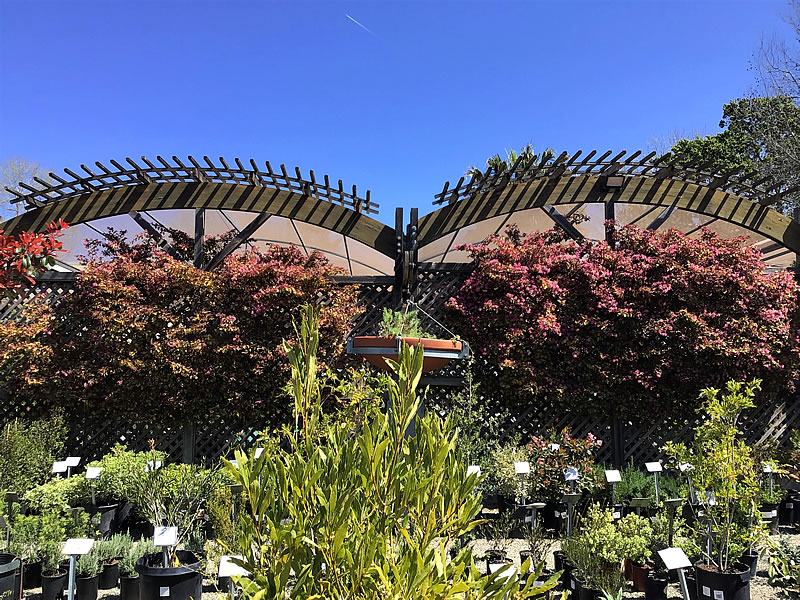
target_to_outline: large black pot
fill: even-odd
[[[20,599],[22,594],[22,567],[21,562],[15,555],[0,553],[0,599],[7,600]]]
[[[650,571],[645,581],[645,600],[667,600],[667,592],[668,580],[666,575],[661,575],[657,574],[653,571]]]
[[[797,514],[800,509],[797,499],[793,493],[789,493],[785,499],[781,503],[779,507],[779,524],[789,526],[793,525],[796,521]]]
[[[132,577],[120,576],[120,600],[140,600],[140,577]]]
[[[751,579],[757,576],[757,570],[759,555],[758,553],[745,553],[739,558],[740,562],[748,568],[750,572]]]
[[[42,570],[41,563],[35,562],[37,563],[25,563],[23,566],[23,588],[28,589],[39,588],[42,584]]]
[[[750,569],[743,565],[737,565],[738,571],[731,573],[724,573],[708,570],[706,565],[696,565],[695,574],[697,582],[697,591],[699,600],[719,600],[721,595],[722,600],[750,600]]]
[[[59,574],[51,576],[41,574],[41,585],[42,589],[41,600],[60,600],[63,596],[67,581],[67,572],[60,572]]]
[[[689,594],[690,600],[698,600],[698,591],[695,573],[694,570],[690,570],[686,569],[685,572],[685,577]]]
[[[135,567],[140,576],[140,600],[158,600],[166,596],[171,600],[196,600],[202,597],[202,574],[200,560],[195,554],[184,550],[178,550],[176,554],[182,566],[162,568],[162,553],[149,554],[139,559],[136,563]]]
[[[112,563],[103,564],[101,573],[99,575],[99,589],[106,590],[115,588],[118,586],[119,574],[119,563],[116,561]]]
[[[768,526],[770,534],[774,535],[778,533],[778,527],[779,523],[778,514],[778,503],[767,503],[761,505],[760,509],[762,521]]]
[[[76,577],[76,596],[77,600],[96,600],[98,595],[99,574],[91,577]]]

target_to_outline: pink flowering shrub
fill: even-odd
[[[554,431],[546,438],[534,436],[526,447],[528,453],[531,472],[529,476],[529,490],[530,498],[543,501],[559,501],[563,495],[570,492],[569,484],[564,480],[565,472],[570,467],[577,469],[579,477],[575,489],[577,494],[586,491],[591,492],[597,487],[599,475],[594,459],[594,451],[601,446],[603,442],[590,433],[584,438],[573,437],[568,427],[558,432]]]
[[[764,383],[764,402],[793,387],[800,363],[798,286],[789,272],[765,274],[760,254],[742,238],[724,239],[705,229],[694,239],[674,230],[662,232],[646,231],[632,225],[616,230],[614,249],[606,243],[560,241],[549,232],[522,235],[512,229],[507,236],[490,238],[486,243],[463,246],[472,255],[473,273],[447,305],[456,328],[496,373],[482,381],[485,389],[519,403],[553,403],[599,415],[640,418],[688,415],[696,407],[698,390],[733,380],[760,378]]]
[[[136,247],[121,250],[109,260],[90,257],[72,292],[56,309],[40,311],[36,319],[24,324],[0,323],[0,339],[15,340],[14,352],[0,352],[0,372],[6,371],[5,385],[12,396],[35,403],[39,411],[62,405],[70,416],[89,415],[133,422],[164,424],[221,417],[244,417],[262,423],[282,418],[291,404],[283,389],[290,375],[281,342],[294,336],[292,318],[301,304],[325,300],[320,317],[320,359],[323,365],[334,366],[342,357],[350,320],[357,311],[355,287],[337,285],[331,277],[341,273],[318,252],[307,256],[295,247],[270,246],[266,252],[230,255],[217,271],[206,272],[155,250]]]

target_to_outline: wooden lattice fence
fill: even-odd
[[[89,460],[102,456],[117,442],[136,450],[147,450],[150,439],[173,460],[202,462],[230,452],[234,445],[252,446],[257,443],[258,432],[280,424],[273,419],[258,423],[210,416],[201,423],[179,423],[173,428],[160,428],[134,423],[68,419],[67,453]],[[517,433],[523,441],[534,435],[545,436],[552,430],[570,426],[574,435],[583,436],[590,432],[605,442],[597,453],[597,461],[610,463],[614,455],[611,423],[600,422],[584,414],[565,412],[560,406],[538,406],[516,411],[504,424],[503,438]],[[463,282],[468,273],[462,268],[451,270],[433,267],[420,269],[412,299],[420,309],[424,328],[431,333],[449,337],[444,305]],[[692,414],[683,422],[662,422],[622,423],[623,459],[637,464],[662,458],[660,449],[667,440],[688,441],[696,420]],[[790,432],[800,428],[800,396],[793,396],[756,411],[742,424],[746,439],[751,443],[772,441],[780,445],[788,445]],[[342,277],[342,283],[357,283],[360,287],[360,303],[364,312],[354,325],[353,334],[376,334],[383,308],[393,306],[393,277]],[[69,274],[51,275],[31,288],[21,300],[0,304],[0,322],[23,318],[23,307],[35,299],[57,304],[73,287],[73,277]],[[426,403],[446,407],[460,389],[465,367],[463,363],[455,363],[422,382],[429,386]],[[25,419],[33,407],[16,404],[0,390],[0,425],[17,418]],[[491,412],[501,410],[498,399],[484,398]]]

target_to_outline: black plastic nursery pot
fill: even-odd
[[[23,567],[23,589],[29,589],[38,588],[42,586],[42,570],[41,563],[26,563]]]
[[[762,521],[768,526],[770,534],[774,535],[778,533],[779,522],[778,513],[778,503],[769,503],[767,504],[762,504],[760,508],[761,516]]]
[[[646,592],[646,584],[648,577],[652,570],[651,566],[643,565],[638,565],[635,563],[631,563],[630,570],[630,578],[633,584],[633,589],[638,592]]]
[[[141,600],[158,600],[165,598],[172,600],[196,600],[202,597],[202,574],[200,560],[196,555],[188,551],[178,550],[176,554],[181,566],[162,568],[162,554],[158,553],[146,555],[137,561],[135,567],[140,576],[139,591]]]
[[[688,570],[688,568],[685,572],[685,576],[690,599],[691,600],[698,600],[698,595],[696,578],[694,570]]]
[[[513,561],[504,553],[493,551],[491,550],[486,553],[486,573],[489,574],[497,570],[502,566],[508,564],[513,564]]]
[[[785,525],[789,526],[794,524],[796,519],[796,515],[800,507],[797,503],[797,499],[793,493],[789,493],[785,499],[781,503],[779,507],[779,525]]]
[[[140,576],[132,577],[120,576],[120,600],[140,600]]]
[[[656,574],[654,571],[649,572],[645,581],[645,600],[667,600],[668,577],[664,574]]]
[[[61,572],[55,575],[41,575],[41,585],[42,589],[41,600],[58,600],[63,598],[67,582],[67,572]]]
[[[76,596],[77,600],[96,600],[98,595],[99,574],[91,577],[76,577]]]
[[[12,600],[21,598],[22,590],[22,567],[21,562],[15,555],[0,553],[0,600]]]
[[[751,579],[757,576],[757,570],[759,555],[758,553],[745,553],[739,558],[740,562],[748,568],[750,572]]]
[[[715,567],[703,564],[698,564],[695,569],[695,575],[697,583],[697,592],[698,600],[750,600],[750,569],[743,565],[735,565],[736,571],[731,573],[720,573]]]
[[[118,586],[119,574],[119,563],[115,560],[114,562],[103,564],[102,569],[99,575],[99,589],[107,590],[115,588]]]

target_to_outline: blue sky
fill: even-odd
[[[372,190],[373,198],[382,205],[380,220],[391,222],[394,206],[418,206],[424,215],[445,180],[456,181],[472,163],[482,165],[488,155],[533,142],[537,148],[634,150],[651,146],[653,137],[666,137],[674,130],[716,132],[723,103],[746,93],[754,82],[750,64],[763,36],[786,35],[784,0],[661,1],[395,2],[304,2],[169,0],[153,2],[0,0],[0,160],[21,156],[58,170],[115,158],[162,155],[256,158],[299,167]]]

